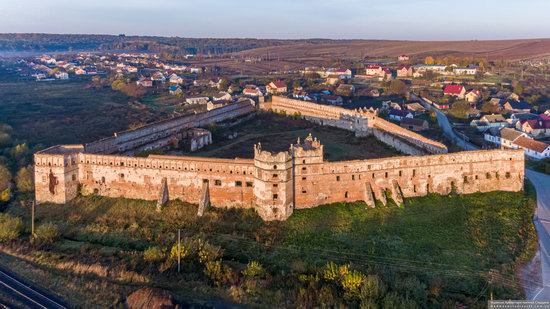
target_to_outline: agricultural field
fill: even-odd
[[[15,201],[6,211],[10,215],[22,218],[25,226],[19,239],[4,246],[0,261],[25,277],[39,278],[46,288],[72,300],[74,306],[92,305],[103,307],[119,304],[136,286],[154,286],[169,290],[183,303],[209,306],[236,303],[258,307],[268,307],[275,303],[282,307],[315,306],[321,304],[355,306],[368,304],[378,306],[421,308],[455,307],[461,304],[474,308],[484,308],[488,295],[488,284],[496,299],[521,299],[523,290],[516,276],[517,269],[532,257],[536,249],[536,234],[531,220],[535,205],[533,188],[528,187],[526,193],[497,192],[459,196],[444,196],[434,195],[406,200],[403,208],[392,203],[372,209],[361,202],[332,204],[306,210],[298,210],[285,222],[263,222],[253,210],[237,210],[209,209],[203,218],[196,217],[197,206],[177,201],[170,201],[161,212],[156,212],[154,202],[107,198],[95,196],[81,197],[65,205],[44,204],[36,209],[37,226],[54,225],[58,232],[49,242],[29,244],[30,209]],[[174,255],[178,229],[181,229],[183,243],[181,273],[177,272]],[[351,287],[345,282],[359,280],[360,289]],[[341,283],[338,272],[345,272]]]

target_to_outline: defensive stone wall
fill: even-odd
[[[290,146],[288,151],[272,153],[263,149],[260,144],[254,146],[254,159],[224,159],[151,155],[146,158],[119,155],[157,141],[162,143],[183,130],[249,114],[254,111],[254,106],[247,102],[241,102],[204,113],[175,118],[131,131],[118,133],[113,137],[85,145],[62,145],[49,148],[34,155],[36,202],[67,203],[80,193],[84,195],[97,195],[156,201],[160,205],[171,198],[202,204],[200,216],[208,203],[218,207],[254,208],[264,220],[285,220],[298,208],[309,208],[328,203],[362,201],[374,208],[377,200],[386,205],[388,196],[398,204],[403,203],[403,198],[435,193],[439,194],[485,192],[498,190],[519,191],[523,189],[524,169],[524,153],[520,150],[492,150],[444,154],[446,147],[377,117],[375,110],[351,110],[276,97],[273,102],[265,105],[275,110],[299,114],[312,121],[353,131],[358,135],[372,134],[382,141],[413,156],[336,162],[325,162],[322,143],[311,136]]]
[[[162,144],[161,140],[168,141],[171,137],[184,131],[193,128],[200,127],[249,114],[255,112],[255,106],[253,100],[244,100],[206,112],[182,116],[157,122],[132,130],[114,133],[114,136],[102,139],[95,142],[89,143],[84,145],[86,153],[94,153],[107,154],[122,153],[148,145]]]
[[[351,110],[340,107],[324,105],[315,103],[274,96],[271,103],[262,105],[263,109],[270,109],[277,112],[283,112],[290,115],[297,114],[308,120],[312,121],[321,125],[336,127],[355,132],[357,136],[363,136],[372,134],[383,142],[405,153],[413,155],[447,153],[447,147],[443,144],[401,127],[377,116],[377,112],[372,109],[361,109]]]

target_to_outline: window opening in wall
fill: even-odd
[[[478,175],[475,175],[475,179],[478,180],[479,179]]]
[[[336,180],[339,181],[340,181],[340,176],[336,176]]]
[[[345,198],[348,198],[348,192],[346,190],[345,194]]]
[[[278,174],[273,174],[273,178],[278,178]]]
[[[491,174],[487,172],[486,175],[486,179],[491,179]]]
[[[372,173],[372,179],[376,178],[375,177],[375,173]]]
[[[124,166],[124,162],[120,162],[120,166]]]
[[[278,184],[273,184],[273,187],[276,188],[278,187]]]
[[[388,172],[385,172],[385,178],[388,178]]]
[[[72,177],[72,181],[75,181],[76,179],[76,175],[73,174]]]
[[[203,179],[203,183],[207,183],[210,181],[207,179]]]
[[[120,175],[120,178],[124,179],[125,176],[122,172]]]
[[[221,186],[221,180],[215,180],[215,186]]]
[[[276,170],[277,169],[277,165],[274,165],[273,168],[274,169]]]
[[[308,192],[306,190],[302,190],[302,193],[305,194]]]
[[[253,183],[251,182],[246,182],[246,187],[253,187]]]
[[[273,194],[273,200],[277,200],[278,198],[278,194]]]
[[[102,177],[101,179],[101,183],[105,184],[104,183],[106,182],[105,177]]]
[[[506,172],[505,176],[506,178],[510,178],[511,176],[510,172]]]
[[[402,171],[399,171],[399,177],[403,176],[402,175]]]
[[[306,171],[306,167],[302,167],[302,171]]]
[[[236,181],[235,184],[236,187],[242,187],[242,182],[240,181]]]
[[[304,181],[308,179],[306,177],[302,177],[303,182]]]
[[[415,177],[416,173],[416,171],[417,170],[413,169],[412,174],[413,177]]]
[[[352,177],[352,180],[355,180],[355,175],[352,175],[351,179]]]
[[[413,192],[416,193],[417,192],[416,185],[413,185]]]

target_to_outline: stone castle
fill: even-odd
[[[185,137],[190,129],[255,113],[255,107],[251,102],[243,101],[200,114],[189,115],[163,121],[130,131],[115,134],[115,136],[85,145],[59,145],[35,154],[36,202],[66,203],[80,194],[150,200],[157,200],[160,206],[169,199],[178,199],[199,204],[199,215],[210,204],[216,207],[253,208],[265,220],[286,220],[295,209],[308,208],[336,202],[363,201],[372,208],[377,200],[386,205],[388,196],[398,204],[403,203],[403,198],[421,196],[431,193],[447,194],[451,192],[466,193],[496,191],[519,191],[523,189],[524,169],[523,151],[513,150],[474,151],[447,154],[446,146],[378,118],[374,110],[352,110],[275,97],[272,102],[263,104],[262,108],[301,116],[322,125],[329,125],[353,131],[358,135],[371,135],[411,156],[366,160],[328,162],[324,160],[323,146],[320,141],[310,136],[291,145],[287,151],[274,153],[262,149],[260,144],[254,145],[254,159],[219,159],[194,157],[150,155],[146,158],[128,156],[136,149],[149,149],[168,145],[171,139]]]

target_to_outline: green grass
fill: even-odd
[[[536,236],[531,220],[535,206],[533,189],[529,188],[527,193],[498,192],[457,196],[442,196],[434,195],[406,200],[406,207],[399,208],[391,203],[374,209],[367,208],[364,203],[339,203],[306,210],[298,210],[285,222],[262,222],[253,210],[234,210],[210,209],[204,217],[196,218],[197,206],[171,200],[161,213],[156,213],[154,202],[96,197],[80,197],[66,205],[41,205],[37,210],[37,223],[49,221],[59,225],[64,238],[51,249],[67,258],[71,257],[91,263],[97,261],[97,257],[110,260],[114,266],[150,246],[170,247],[175,242],[177,229],[181,228],[184,237],[201,236],[224,249],[224,261],[241,269],[251,260],[259,260],[277,280],[289,280],[285,274],[314,272],[331,260],[340,264],[350,263],[353,267],[366,273],[377,273],[391,287],[404,276],[413,276],[428,286],[438,284],[442,290],[438,300],[475,298],[486,283],[489,272],[497,272],[500,278],[493,284],[495,297],[502,299],[518,299],[524,296],[515,276],[518,267],[530,259],[536,249]],[[199,299],[220,298],[225,299],[226,292],[211,287],[201,279],[201,274],[189,270],[180,278],[192,281],[201,291]],[[172,275],[156,275],[147,268],[143,268],[144,273],[152,277],[156,285],[164,286],[184,298],[190,295],[181,290],[184,286],[189,287],[189,283],[168,283]],[[29,221],[28,211],[15,203],[8,211]],[[278,287],[266,288],[264,302],[269,302]],[[143,267],[139,262],[129,262],[140,271]]]
[[[132,124],[149,121],[156,112],[152,109],[146,110],[138,109],[129,104],[132,99],[121,93],[107,88],[96,89],[88,87],[90,80],[79,78],[62,81],[38,82],[20,79],[16,76],[0,70],[0,97],[0,123],[6,123],[14,128],[14,137],[28,141],[34,144],[43,144],[47,146],[64,143],[79,143],[88,142],[111,135],[116,131],[125,130]]]
[[[378,158],[402,155],[397,151],[380,142],[373,137],[357,138],[354,133],[339,129],[327,127],[320,127],[304,120],[295,119],[271,113],[261,113],[254,118],[230,129],[221,129],[214,133],[214,143],[194,153],[186,152],[182,154],[202,157],[241,158],[253,158],[253,144],[261,143],[263,149],[275,152],[287,151],[292,143],[296,143],[297,138],[304,139],[311,133],[313,137],[318,138],[324,146],[325,160],[333,161]],[[237,133],[237,138],[231,140],[225,136],[230,133]]]

